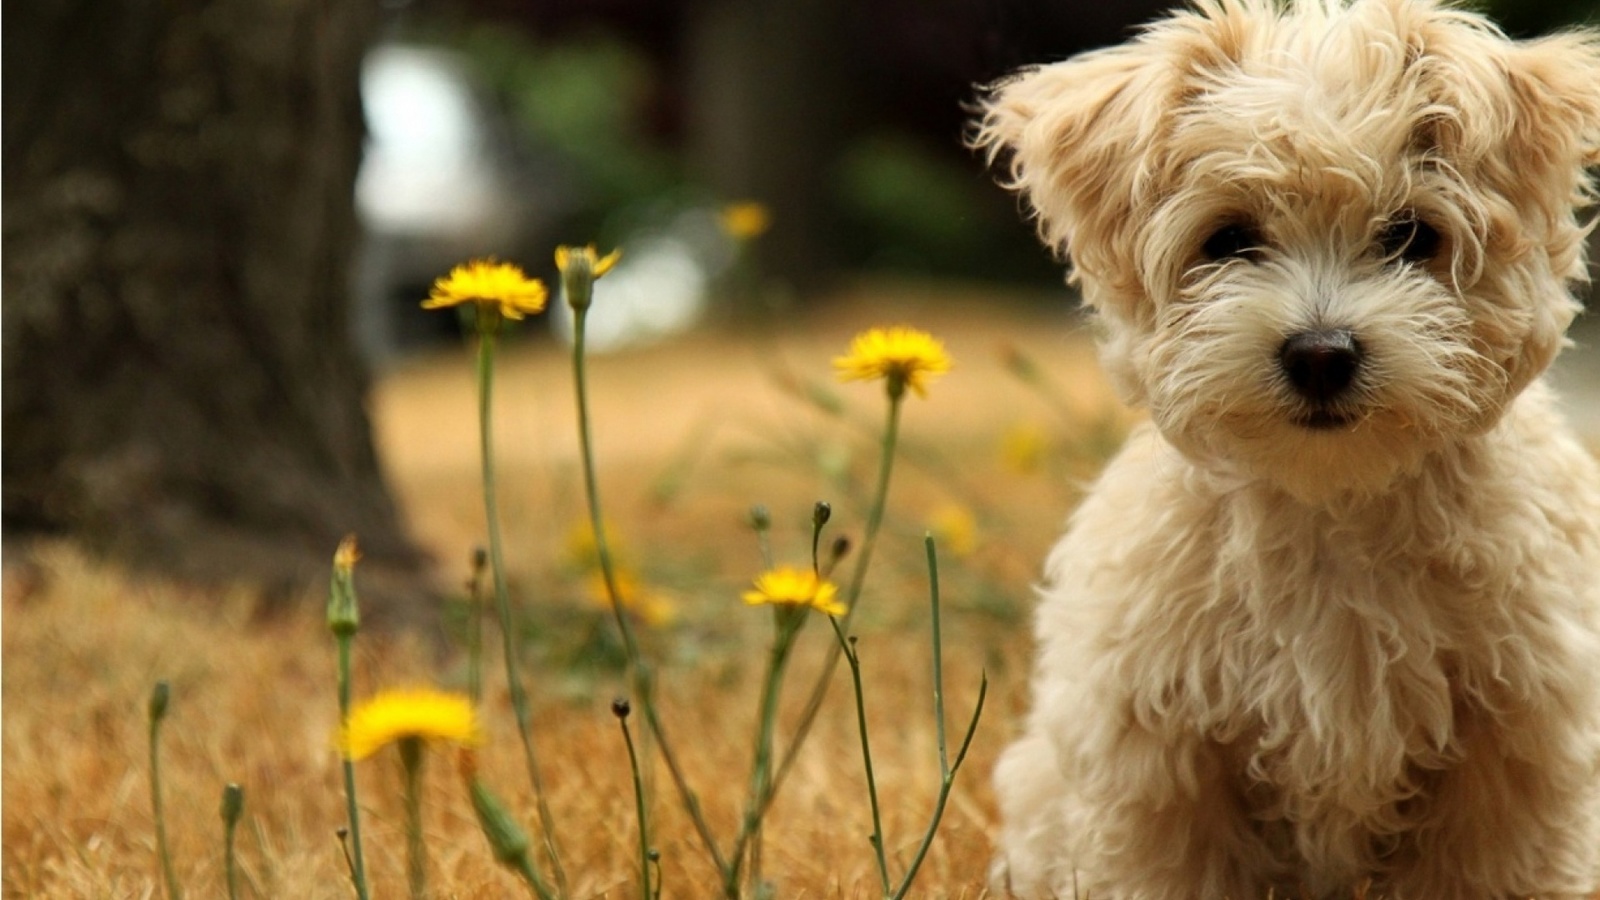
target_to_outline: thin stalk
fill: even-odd
[[[170,684],[161,680],[155,686],[149,702],[148,730],[149,774],[152,796],[152,803],[158,855],[169,900],[181,900],[182,893],[171,858],[165,823],[163,795],[161,782],[159,744],[161,725],[166,713],[170,696]]]
[[[515,636],[516,630],[510,607],[497,505],[497,493],[492,438],[492,398],[497,321],[494,326],[480,327],[477,363],[477,377],[479,390],[480,462],[488,537],[491,575],[502,637],[502,649],[508,685],[528,773],[534,792],[541,828],[544,850],[549,861],[561,896],[567,896],[567,881],[556,842],[553,820],[546,798],[533,740],[528,699],[518,673]],[[487,315],[486,311],[479,309],[478,315]]]
[[[772,748],[783,677],[795,638],[804,622],[804,610],[789,611],[780,609],[776,613],[777,628],[764,682],[758,716],[758,732],[752,766],[746,810],[730,859],[731,865],[724,878],[724,891],[729,900],[739,898],[740,871],[748,854],[751,864],[749,879],[753,884],[759,880],[759,859],[762,824],[772,791]]]
[[[874,849],[883,894],[887,897],[891,893],[890,879],[886,857],[879,799],[871,753],[859,656],[854,647],[854,639],[847,637],[838,620],[830,616],[830,621],[836,637],[842,648],[851,672],[858,727],[873,826],[873,830],[870,841]]]
[[[469,616],[468,629],[468,693],[475,707],[481,705],[482,693],[482,673],[484,601],[482,575],[488,561],[486,549],[478,548],[473,552],[471,576],[468,585]]]
[[[940,589],[935,541],[930,533],[924,538],[929,577],[932,660],[933,697],[938,751],[941,773],[948,772],[947,742],[942,669],[942,632],[940,612]]]
[[[408,883],[411,900],[425,900],[427,895],[426,882],[427,855],[422,826],[421,801],[421,782],[424,754],[422,739],[415,737],[407,737],[399,740],[398,745],[404,772],[404,803],[406,822]]]
[[[846,611],[838,626],[847,634],[858,608],[858,602],[884,517],[898,436],[904,385],[897,392],[891,384],[888,415],[882,442],[877,482],[855,568],[844,598]],[[792,766],[808,736],[828,692],[832,676],[842,652],[837,642],[831,648],[799,718],[789,745],[779,764],[774,777],[772,796],[776,792]]]
[[[638,825],[638,844],[640,871],[640,900],[649,900],[652,896],[650,870],[650,853],[648,823],[645,792],[639,761],[630,730],[627,725],[625,700],[612,705],[618,716],[628,754],[635,796]]]
[[[364,867],[354,762],[347,757],[342,760],[342,765],[350,843],[351,875],[358,900],[368,900],[369,896]],[[351,704],[351,653],[352,635],[340,634],[336,636],[338,656],[338,690],[341,722],[347,721]]]
[[[957,772],[965,759],[980,720],[987,694],[987,678],[985,672],[980,682],[980,690],[973,714],[956,757],[948,770],[943,774],[934,812],[927,830],[898,890],[894,894],[892,900],[902,900],[907,894],[915,877],[929,850],[942,818]]]
[[[622,604],[604,525],[593,452],[591,422],[588,402],[585,358],[587,306],[574,308],[573,368],[580,446],[585,492],[599,565],[617,626],[629,661],[635,693],[645,721],[701,841],[719,872],[725,874],[730,866],[719,849],[694,792],[690,787],[666,735],[655,705],[652,678]]]
[[[907,893],[935,837],[957,773],[965,758],[981,716],[987,690],[986,672],[980,683],[980,690],[973,714],[954,763],[949,763],[947,751],[942,664],[942,636],[937,558],[934,539],[927,535],[925,543],[929,571],[932,642],[933,657],[932,664],[934,709],[941,776],[941,783],[934,811],[917,851],[899,887],[892,896],[892,900],[901,900]]]

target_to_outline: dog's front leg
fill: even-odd
[[[1401,900],[1507,900],[1530,897],[1539,900],[1589,900],[1600,885],[1600,786],[1595,783],[1592,738],[1579,722],[1555,721],[1517,723],[1517,735],[1504,734],[1505,723],[1480,724],[1464,743],[1463,758],[1456,768],[1442,774],[1434,797],[1387,894]]]
[[[1226,749],[1197,735],[1163,727],[1147,728],[1126,711],[1099,723],[1086,733],[1074,767],[1078,803],[1069,811],[1067,827],[1081,836],[1079,886],[1086,896],[1111,897],[1121,900],[1210,900],[1265,898],[1280,876],[1279,866],[1242,806],[1241,797],[1227,774]]]

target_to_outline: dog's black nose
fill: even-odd
[[[1360,368],[1363,354],[1361,346],[1349,329],[1303,331],[1291,336],[1281,346],[1279,356],[1280,365],[1293,387],[1302,397],[1313,402],[1326,403],[1336,399],[1351,386]]]

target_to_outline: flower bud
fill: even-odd
[[[220,811],[225,826],[232,828],[239,820],[242,814],[244,802],[244,794],[242,786],[236,783],[228,783],[223,790]]]
[[[831,519],[831,505],[825,501],[817,501],[814,507],[812,520],[815,528],[820,529]]]
[[[527,834],[494,795],[477,779],[473,779],[469,786],[472,804],[479,823],[489,843],[495,859],[504,865],[515,866],[525,858],[530,844]]]
[[[752,528],[759,533],[768,531],[771,526],[771,512],[764,504],[756,504],[750,508],[748,520]]]
[[[165,716],[169,706],[170,696],[170,683],[164,680],[155,683],[148,704],[148,715],[151,722],[156,723],[162,720]]]
[[[355,535],[348,535],[341,541],[334,556],[329,598],[326,615],[329,629],[338,638],[353,636],[359,629],[360,619],[357,599],[353,581],[353,568],[360,555],[357,547]]]

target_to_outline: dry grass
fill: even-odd
[[[909,408],[889,523],[859,623],[892,868],[902,868],[920,836],[936,787],[920,533],[946,509],[966,509],[976,521],[976,547],[945,562],[946,670],[951,727],[958,732],[985,668],[992,679],[990,707],[914,896],[979,898],[994,823],[987,774],[1022,705],[1028,581],[1072,498],[1071,476],[1087,472],[1114,415],[1086,343],[1056,314],[1014,312],[979,292],[879,289],[794,318],[766,339],[701,335],[664,347],[596,360],[593,371],[603,488],[616,533],[645,582],[673,599],[678,620],[648,638],[662,671],[669,734],[723,835],[731,833],[747,770],[766,618],[737,604],[737,589],[761,566],[754,541],[740,523],[751,502],[770,505],[779,560],[803,561],[812,500],[835,503],[833,534],[858,534],[882,400],[872,388],[832,386],[827,363],[860,327],[906,321],[944,337],[959,367]],[[8,558],[4,616],[4,896],[9,897],[159,897],[146,767],[144,703],[157,678],[174,685],[163,756],[170,836],[189,897],[222,895],[220,794],[229,780],[245,786],[247,814],[238,839],[247,897],[350,897],[334,830],[343,817],[339,767],[329,741],[336,721],[332,645],[321,626],[321,597],[307,597],[303,614],[262,623],[245,594],[220,598],[169,585],[136,582],[63,546],[38,547],[25,567]],[[580,510],[567,361],[559,347],[530,344],[507,357],[499,382],[503,503],[515,591],[535,630],[528,644],[546,780],[576,897],[632,897],[634,821],[624,746],[607,706],[621,679],[602,662],[606,631],[562,549]],[[470,364],[460,353],[445,353],[384,377],[372,407],[382,452],[415,532],[440,560],[440,583],[460,583],[468,550],[481,541]],[[765,871],[783,897],[873,897],[868,813],[846,682],[843,678],[769,821]],[[465,898],[523,895],[520,885],[493,865],[448,760],[433,759],[426,808],[438,895]],[[375,897],[403,895],[397,762],[384,756],[359,766]],[[417,680],[460,685],[459,655],[361,636],[357,694]],[[662,773],[656,773],[658,833],[668,897],[712,897],[713,877]],[[532,804],[503,687],[492,692],[482,764],[489,779],[531,823]],[[997,448],[1006,429],[1031,421],[1055,440],[1054,466],[1029,475],[1007,469]],[[1058,409],[1002,371],[1001,344],[1023,348],[1063,386]],[[835,416],[795,392],[806,381],[834,390],[848,408]],[[813,626],[793,685],[804,685],[827,635]]]

